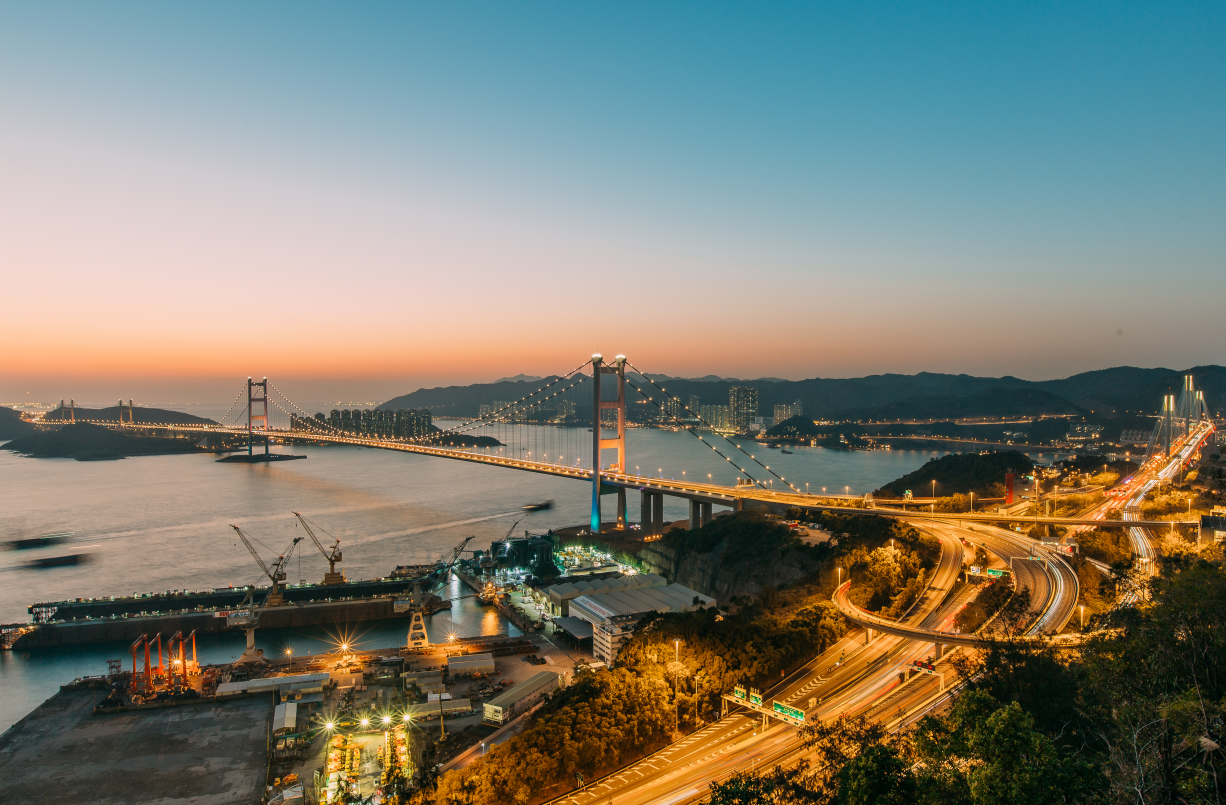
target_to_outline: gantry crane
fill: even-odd
[[[280,606],[284,601],[279,584],[286,580],[285,568],[302,537],[295,537],[288,549],[278,559],[271,569],[266,564],[260,557],[248,539],[238,526],[231,525],[245,546],[265,574],[271,582],[271,589],[264,603],[265,607]]]
[[[336,540],[331,549],[326,549],[316,535],[308,522],[298,511],[292,512],[329,564],[329,570],[325,575],[323,583],[326,585],[344,583],[345,579],[343,573],[336,570],[336,563],[342,561],[342,553],[339,547],[339,538],[331,537]]]
[[[406,647],[410,649],[424,649],[429,647],[429,640],[424,620],[429,600],[435,595],[435,591],[445,582],[467,544],[476,537],[470,535],[454,549],[451,560],[426,576],[415,580],[411,589],[409,600],[410,622]]]

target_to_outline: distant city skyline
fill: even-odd
[[[1206,3],[959,7],[914,3],[880,7],[708,4],[586,6],[266,4],[254,7],[117,2],[98,5],[10,4],[0,27],[0,149],[0,250],[5,308],[0,324],[0,399],[209,399],[251,373],[273,377],[304,399],[391,397],[416,388],[567,371],[594,351],[627,353],[645,371],[675,376],[836,377],[927,371],[1048,379],[1119,365],[1179,368],[1223,361],[1226,285],[1226,148],[1225,6]]]

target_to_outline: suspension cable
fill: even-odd
[[[680,399],[671,395],[662,387],[653,380],[647,375],[638,369],[627,361],[627,365],[636,373],[642,377],[670,399],[676,400],[686,412],[691,413],[699,422],[708,427],[711,427],[709,423],[705,422],[697,412],[693,412],[689,407],[682,403]],[[766,471],[786,485],[790,488],[799,493],[798,488],[788,482],[781,476],[759,461],[753,456],[747,453],[738,445],[730,439],[712,428],[713,431],[744,455]],[[691,427],[684,425],[674,416],[671,418],[698,438],[706,443]],[[630,383],[636,390],[659,408],[658,404],[639,389],[627,378],[627,383]],[[729,459],[727,460],[735,466],[738,466]],[[750,475],[746,471],[745,475]],[[714,445],[711,449],[715,450]],[[720,451],[716,450],[717,454]],[[750,476],[752,481],[752,476]]]
[[[237,403],[243,397],[243,390],[240,389],[239,393],[224,416],[219,421],[219,425],[224,427],[226,419],[227,419]]]
[[[426,437],[427,441],[440,439],[465,433],[475,429],[487,426],[490,422],[490,418],[507,411],[515,408],[521,403],[533,397],[564,379],[569,379],[574,373],[568,376],[561,378],[545,387],[513,403],[475,420],[470,421],[454,428]],[[566,387],[538,400],[538,404],[546,402],[562,394],[579,385],[587,379],[587,375],[581,375],[579,380]]]
[[[445,431],[440,431],[440,436],[450,434],[475,423],[496,416],[517,406],[521,403],[541,393],[563,381],[569,379],[591,362],[586,361],[574,369],[558,377],[546,385],[511,403],[498,410],[489,412],[483,417],[479,417]],[[552,399],[557,394],[545,399]]]
[[[755,485],[765,487],[747,471],[713,445],[706,441],[689,426],[672,416],[674,422],[701,441],[752,481]],[[625,382],[663,413],[668,414],[656,401],[647,395],[631,381],[628,377]],[[769,468],[763,468],[770,472]]]

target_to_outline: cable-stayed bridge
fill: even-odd
[[[68,419],[122,428],[220,435],[247,439],[249,456],[256,460],[255,444],[262,444],[266,455],[270,440],[339,443],[447,458],[579,480],[591,485],[590,529],[629,528],[629,494],[639,492],[641,534],[662,534],[665,496],[688,500],[691,528],[710,521],[714,505],[740,510],[748,500],[811,509],[825,508],[828,501],[853,495],[815,494],[790,481],[750,451],[703,419],[696,407],[670,395],[664,387],[620,355],[608,362],[597,354],[570,371],[555,376],[517,400],[485,405],[477,417],[437,421],[451,423],[447,428],[425,426],[415,412],[376,411],[360,424],[304,410],[267,379],[248,378],[219,425],[137,422],[131,406],[115,420],[77,420],[74,409],[64,411]],[[709,457],[701,468],[665,474],[665,468],[635,466],[626,449],[626,432],[634,427],[627,406],[642,406],[658,415],[666,425],[691,434]],[[1202,399],[1188,381],[1180,402],[1168,397],[1140,475],[1152,475],[1177,455],[1187,461],[1214,429]],[[1093,518],[1000,516],[994,519],[1041,524],[1155,527],[1169,523],[1101,519]],[[992,518],[986,513],[951,517],[977,519]],[[897,515],[914,517],[916,513],[897,511]],[[878,513],[896,513],[877,506]]]

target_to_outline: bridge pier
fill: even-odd
[[[700,528],[703,523],[702,518],[702,505],[699,501],[693,500],[689,500],[689,530],[696,530]]]
[[[939,660],[942,657],[946,650],[946,645],[939,643],[934,643],[934,658]]]
[[[708,502],[701,503],[701,525],[705,526],[711,522],[712,518],[712,504]]]
[[[872,628],[866,627],[865,632],[866,632],[865,643],[867,645],[872,641],[874,634]]]
[[[616,503],[617,525],[617,529],[625,530],[627,526],[627,499],[625,487],[618,487],[616,495]]]
[[[658,535],[662,533],[664,521],[663,516],[664,494],[649,490],[641,490],[642,502],[641,529],[644,536],[651,535]]]

